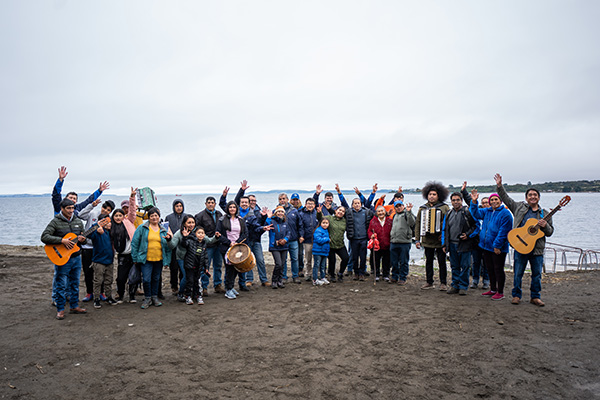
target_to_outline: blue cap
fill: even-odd
[[[298,193],[294,193],[291,195],[291,199],[300,199],[299,195]]]
[[[395,207],[399,205],[403,205],[404,203],[402,201],[398,200],[394,202],[394,207]]]

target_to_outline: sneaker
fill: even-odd
[[[107,301],[107,298],[104,293],[101,293],[100,296],[100,300],[103,301]]]
[[[159,307],[163,305],[163,304],[159,299],[161,298],[157,296],[152,298],[152,303],[155,307]]]
[[[443,284],[440,284],[439,290],[442,291],[447,291],[448,289],[447,285],[442,283]]]
[[[280,289],[281,289],[285,288],[284,281],[279,281],[277,284]]]
[[[459,292],[459,290],[454,287],[451,286],[447,291],[446,293],[450,295],[454,294],[458,294]]]
[[[82,301],[84,302],[88,302],[92,300],[93,299],[93,295],[91,294],[87,294],[83,299]]]
[[[497,292],[489,290],[491,291],[488,291],[481,294],[483,296],[490,296],[490,297],[496,294],[496,293]]]
[[[180,302],[186,302],[186,297],[181,294],[178,294],[177,297],[177,301]]]
[[[248,292],[251,290],[245,285],[241,285],[240,287],[239,285],[239,290],[241,291]]]
[[[434,285],[429,283],[425,283],[421,288],[423,290],[427,290],[434,289],[435,286]]]
[[[467,290],[463,289],[460,289],[458,293],[460,295],[458,296],[463,296],[467,295]]]
[[[319,283],[319,280],[313,280],[312,283],[313,281],[313,286],[318,286],[319,285],[318,281]]]
[[[383,281],[384,281],[389,283],[390,282],[390,278],[388,277],[383,277]]]
[[[220,294],[226,293],[225,289],[223,288],[221,284],[219,284],[214,287],[214,292],[217,293],[222,293]]]
[[[338,273],[337,281],[341,283],[343,283],[344,275],[342,273]]]
[[[471,289],[476,289],[478,287],[478,283],[474,282],[472,282],[470,286]]]
[[[322,283],[322,284],[326,285],[330,284],[330,281],[325,278],[323,278],[321,279]]]
[[[193,305],[194,303],[191,297],[189,296],[188,295],[185,299],[186,306],[187,305]]]
[[[336,276],[335,278],[335,274],[332,276],[330,276],[329,282],[334,283],[338,282],[337,281]]]
[[[239,295],[239,293],[236,289],[232,288],[231,291],[235,294],[233,295],[237,295],[235,296]]]
[[[380,277],[376,277],[375,280],[375,282],[379,282],[380,281]]]
[[[299,284],[301,284],[302,283],[300,279],[298,278],[292,278],[292,283]]]
[[[274,282],[270,285],[272,289],[278,289],[278,283],[276,282]]]
[[[505,295],[501,293],[497,293],[495,294],[490,298],[493,300],[503,300],[505,296],[503,296]]]
[[[115,306],[119,303],[116,300],[111,297],[108,297],[107,302],[108,304],[112,306]]]
[[[149,308],[152,303],[152,300],[149,298],[145,298],[142,303],[141,306],[142,309],[146,309]]]
[[[231,299],[236,299],[236,295],[234,294],[233,289],[231,290],[226,291],[225,296],[226,298]]]
[[[322,286],[324,284],[323,280],[319,279],[318,280],[317,278],[316,283],[318,286]]]
[[[137,299],[136,301],[135,296],[130,296],[129,304],[130,303],[134,304],[137,303]]]
[[[115,299],[117,304],[123,304],[124,302],[123,298],[120,296],[119,296]]]
[[[197,300],[197,304],[200,305],[204,305],[204,302],[202,296],[198,296],[196,300]]]
[[[102,307],[100,301],[100,299],[95,299],[94,302],[94,308],[99,309]]]

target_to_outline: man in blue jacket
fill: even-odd
[[[64,197],[69,199],[75,203],[75,208],[74,215],[77,216],[80,210],[100,197],[103,191],[104,191],[110,187],[110,183],[106,181],[100,183],[99,188],[81,203],[77,203],[78,197],[77,193],[73,192],[70,192]],[[61,192],[65,177],[68,175],[66,167],[62,166],[58,169],[59,176],[54,186],[51,197],[54,211],[54,215],[57,215],[61,210],[60,204],[62,200]]]

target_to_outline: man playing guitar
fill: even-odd
[[[552,236],[554,230],[551,217],[547,222],[544,218],[549,212],[539,207],[540,192],[534,188],[529,188],[525,193],[526,202],[516,202],[508,195],[502,183],[502,176],[497,173],[494,177],[497,186],[499,196],[506,206],[514,214],[514,221],[513,228],[518,228],[524,225],[528,219],[533,218],[538,219],[538,226],[545,235],[537,239],[533,251],[525,255],[514,250],[514,284],[512,292],[512,304],[516,305],[520,303],[522,296],[522,292],[521,287],[523,275],[528,261],[531,268],[531,285],[530,289],[531,303],[540,307],[545,306],[540,297],[542,268],[545,245],[545,236]]]
[[[66,302],[67,292],[70,304],[70,313],[75,314],[81,314],[86,313],[86,310],[78,306],[79,296],[79,287],[82,264],[80,255],[81,251],[77,251],[71,255],[68,261],[63,265],[55,265],[55,270],[53,287],[56,287],[56,301],[57,313],[56,318],[60,320],[64,319],[64,311]],[[83,221],[74,215],[75,203],[71,200],[65,197],[60,203],[61,210],[47,226],[43,232],[41,238],[42,242],[48,245],[59,244],[64,245],[67,249],[71,249],[75,246],[75,242],[63,237],[69,233],[73,233],[77,235],[77,242],[85,242],[86,238],[82,234],[84,227]]]

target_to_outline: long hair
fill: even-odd
[[[229,209],[230,205],[234,205],[236,208],[235,215],[233,216],[238,217],[239,213],[239,206],[234,202],[236,201],[229,201],[226,206],[226,213],[229,218],[233,217],[230,214]]]
[[[428,200],[428,195],[431,191],[435,191],[438,195],[438,199],[441,203],[447,200],[449,194],[449,190],[440,182],[434,181],[428,181],[422,189],[422,195],[425,200]]]

